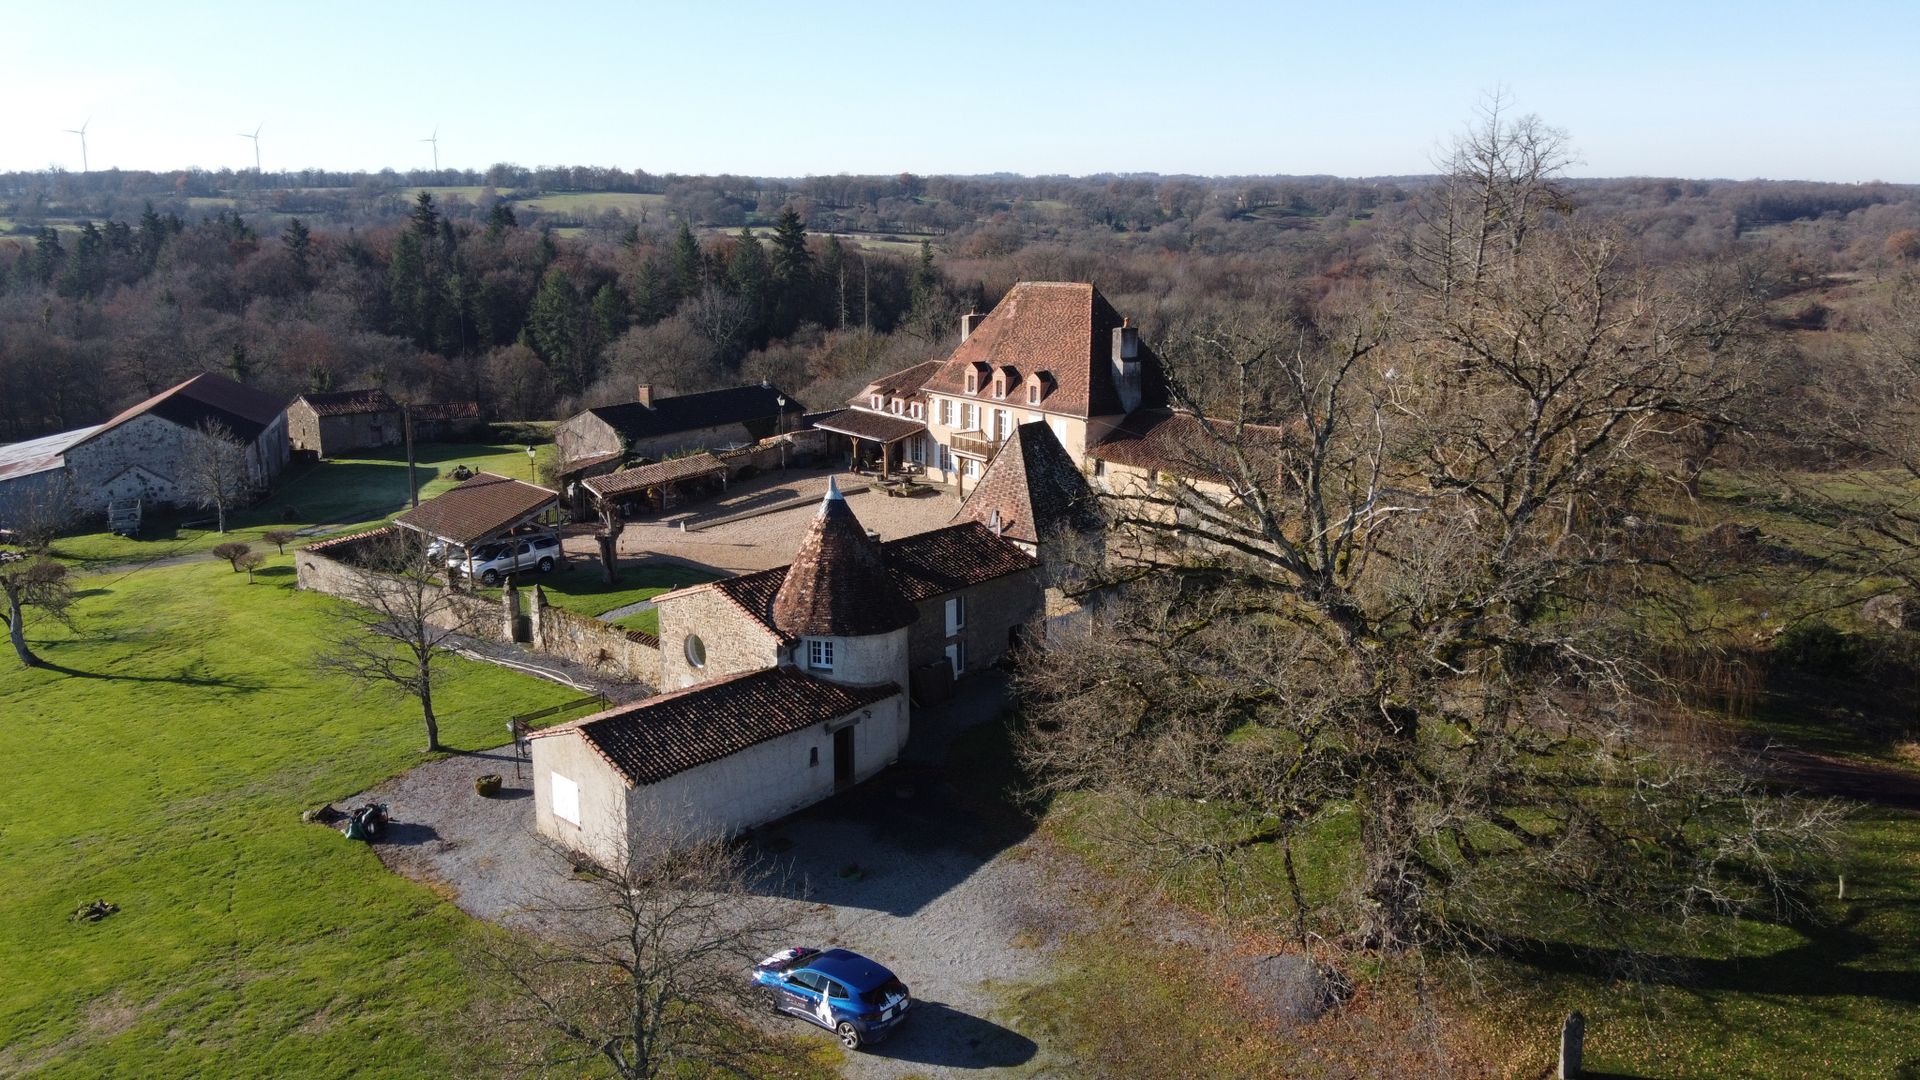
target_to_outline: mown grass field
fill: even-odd
[[[667,197],[659,194],[612,192],[564,192],[560,193],[545,193],[531,198],[516,200],[515,208],[542,213],[591,217],[612,209],[637,217],[643,212],[664,209]]]
[[[155,518],[139,537],[129,538],[103,532],[64,537],[53,546],[56,556],[85,566],[150,560],[208,550],[223,541],[236,540],[260,545],[260,535],[267,530],[337,525],[343,531],[376,525],[409,507],[405,453],[397,447],[355,458],[333,459],[309,466],[293,465],[277,479],[271,498],[229,516],[229,534],[222,536],[209,527],[186,527],[164,518]],[[416,472],[421,498],[429,498],[457,484],[450,474],[460,465],[526,480],[531,476],[524,445],[501,444],[427,443],[416,446]],[[205,511],[188,511],[182,519],[199,522],[211,518]],[[552,453],[552,446],[535,446],[539,461]]]
[[[617,584],[605,584],[597,563],[576,560],[567,568],[544,574],[531,574],[519,581],[523,587],[540,586],[547,596],[550,605],[585,615],[598,616],[672,590],[714,580],[716,575],[672,563],[655,562],[621,568]],[[645,629],[651,632],[657,629],[657,616],[650,610],[617,620],[616,624],[628,629]],[[491,597],[498,596],[498,589],[480,589],[479,594]]]
[[[45,658],[81,674],[23,669],[0,657],[0,720],[20,755],[0,797],[0,1076],[44,1069],[45,1076],[419,1076],[463,1073],[447,1044],[481,1037],[461,1028],[461,1010],[474,994],[456,954],[477,927],[430,891],[385,871],[367,847],[298,820],[302,810],[357,792],[424,759],[417,707],[317,673],[313,660],[330,625],[327,598],[293,591],[291,556],[272,559],[254,582],[213,561],[82,579],[73,631],[42,621],[29,634]],[[502,716],[551,706],[577,696],[567,688],[461,660],[438,698],[443,738],[450,747],[476,748],[496,742]],[[67,921],[73,908],[98,896],[119,905],[121,912],[93,925]]]

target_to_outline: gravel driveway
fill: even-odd
[[[774,868],[768,892],[789,899],[796,920],[792,943],[850,947],[884,962],[912,987],[920,1011],[886,1042],[849,1056],[845,1075],[860,1078],[1071,1075],[1026,1034],[1005,1026],[1000,989],[1045,977],[1050,947],[1075,924],[1071,894],[1061,881],[1078,879],[1014,823],[971,813],[940,761],[955,731],[998,714],[1005,686],[993,675],[971,679],[948,707],[916,712],[914,740],[900,766],[865,785],[756,832],[754,843]],[[534,835],[530,772],[517,779],[510,747],[432,761],[343,804],[375,799],[391,804],[396,827],[377,851],[388,868],[429,883],[470,914],[506,923],[535,894],[563,885],[571,868]],[[507,781],[500,798],[482,799],[473,792],[473,776],[498,771]],[[809,1031],[800,1020],[770,1020],[795,1033]]]

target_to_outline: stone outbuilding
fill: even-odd
[[[766,383],[670,397],[655,397],[652,384],[640,384],[636,401],[588,409],[555,426],[554,434],[561,476],[570,479],[610,470],[622,460],[663,459],[690,451],[726,449],[751,444],[775,435],[800,429],[805,413],[804,407],[777,387]]]
[[[794,561],[767,596],[766,615],[779,648],[739,656],[735,670],[713,670],[697,626],[677,643],[698,678],[682,689],[535,733],[531,741],[538,831],[605,865],[625,865],[640,849],[715,833],[730,834],[788,814],[875,774],[898,759],[909,732],[907,685],[911,632],[921,612],[896,584],[880,546],[860,525],[837,490],[830,487]]]
[[[395,525],[441,543],[451,555],[470,550],[550,514],[557,506],[558,494],[550,489],[482,471],[453,488],[394,518]]]
[[[348,452],[399,445],[404,441],[406,424],[411,420],[415,443],[461,438],[479,424],[479,406],[474,401],[418,404],[403,408],[381,389],[300,394],[287,410],[292,449],[325,458],[338,457]]]
[[[38,498],[66,499],[80,513],[102,513],[115,503],[137,501],[146,506],[192,504],[187,461],[196,442],[209,428],[222,428],[243,447],[250,486],[264,490],[289,460],[287,417],[278,398],[210,372],[196,376],[131,407],[102,424],[0,448],[0,527]]]

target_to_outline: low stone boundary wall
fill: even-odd
[[[657,638],[624,629],[591,617],[550,606],[541,587],[535,584],[531,604],[531,646],[537,651],[572,661],[597,671],[654,687],[659,685],[661,665]]]
[[[497,602],[439,585],[436,606],[444,606],[445,620],[434,620],[436,625],[485,639],[526,645],[533,651],[572,661],[606,676],[657,688],[661,674],[657,639],[551,606],[539,585],[534,587],[531,602],[523,619],[521,588],[508,585]],[[390,542],[395,530],[390,527],[314,543],[296,551],[296,581],[299,588],[350,600],[366,595],[384,575],[356,564],[356,560],[379,544]]]

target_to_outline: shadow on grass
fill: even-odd
[[[168,683],[177,685],[255,691],[267,688],[267,683],[259,681],[186,675],[162,676],[152,676],[90,672],[68,667],[57,663],[42,661],[39,667],[43,670],[59,673],[75,678],[144,683]]]
[[[295,568],[290,566],[274,566],[256,569],[253,573],[255,578],[280,578],[291,577],[296,574]]]
[[[1808,940],[1803,944],[1760,956],[1706,958],[1656,954],[1637,958],[1652,964],[1633,963],[1637,959],[1616,948],[1576,947],[1540,940],[1509,943],[1504,952],[1513,959],[1546,972],[1573,974],[1604,982],[1636,967],[1662,973],[1654,976],[1653,983],[1694,992],[1731,992],[1766,995],[1788,991],[1799,997],[1863,997],[1920,1006],[1920,972],[1876,969],[1876,961],[1884,961],[1885,943],[1856,928],[1868,913],[1862,905],[1851,908],[1846,918],[1836,924],[1795,926]]]

